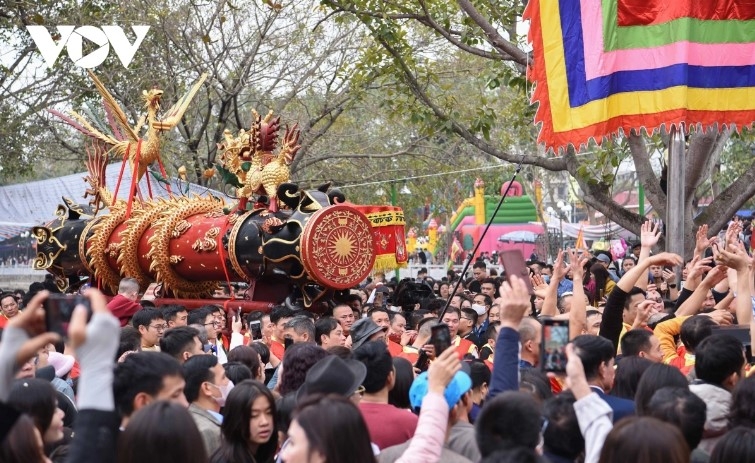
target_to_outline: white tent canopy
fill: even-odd
[[[601,225],[584,225],[577,223],[561,222],[557,219],[552,219],[546,224],[549,229],[554,229],[558,230],[563,229],[564,236],[575,238],[579,235],[580,228],[583,232],[584,240],[593,241],[609,237],[623,238],[627,240],[635,238],[635,234],[625,229],[613,222]]]
[[[0,187],[0,241],[16,236],[32,227],[52,220],[58,205],[63,203],[62,198],[66,197],[80,203],[89,202],[82,197],[89,185],[83,180],[88,174],[84,172],[55,178]],[[106,172],[106,184],[112,192],[115,188],[121,167],[121,162],[108,165]],[[131,170],[127,164],[119,189],[118,197],[125,199],[131,183]],[[194,184],[188,184],[188,194],[224,196],[222,193]],[[168,197],[166,185],[158,182],[154,178],[150,178],[153,197]],[[171,188],[174,194],[186,193],[187,183],[171,177]],[[147,173],[138,184],[144,197],[148,197]]]

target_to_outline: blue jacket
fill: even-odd
[[[635,415],[635,405],[634,401],[605,394],[600,388],[591,386],[591,389],[595,392],[610,406],[613,411],[613,422],[616,423],[621,419],[626,417]]]
[[[519,335],[518,331],[508,327],[502,327],[499,332],[494,355],[494,365],[488,399],[491,399],[500,393],[508,391],[519,391],[519,360],[520,350]]]

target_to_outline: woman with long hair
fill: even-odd
[[[228,396],[224,410],[223,422],[221,426],[222,440],[220,448],[211,456],[210,463],[268,463],[273,461],[278,443],[278,433],[275,419],[276,413],[275,401],[271,392],[261,382],[250,380],[245,380],[235,386]]]
[[[118,438],[118,463],[163,463],[171,461],[179,461],[183,463],[204,463],[208,460],[202,438],[187,408],[176,403],[165,401],[157,401],[137,411],[130,419],[128,425]]]
[[[35,425],[39,431],[45,444],[52,444],[64,438],[63,425],[64,413],[58,406],[58,400],[56,392],[50,382],[35,378],[15,380],[8,399],[8,404],[20,411],[29,415],[33,420]]]
[[[27,415],[23,414],[18,417],[13,425],[4,436],[0,436],[0,462],[7,463],[49,463],[50,461],[44,454],[42,437],[33,420]],[[14,411],[2,410],[3,413],[18,413]]]
[[[298,407],[294,414],[294,418],[289,429],[289,440],[280,453],[285,463],[307,463],[311,462],[328,463],[376,463],[367,426],[358,408],[349,399],[334,395],[313,395],[304,400]]]
[[[409,395],[410,388],[414,379],[414,374],[413,365],[406,359],[399,357],[394,357],[393,362],[395,377],[394,387],[389,391],[388,402],[398,408],[403,409],[411,410]]]
[[[591,306],[598,306],[603,298],[608,296],[616,285],[614,283],[605,267],[600,263],[595,263],[590,269],[590,275],[591,279],[587,293]]]

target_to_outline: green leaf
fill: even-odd
[[[216,164],[215,166],[219,174],[220,172],[221,181],[226,184],[234,187],[239,188],[243,186],[241,182],[239,181],[237,176],[219,164]]]

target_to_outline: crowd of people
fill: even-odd
[[[48,290],[1,294],[0,386],[0,463],[23,462],[216,463],[491,462],[748,462],[755,454],[755,377],[749,377],[748,346],[755,302],[754,260],[743,242],[743,223],[734,220],[724,236],[709,238],[706,226],[699,229],[693,257],[687,261],[672,253],[652,253],[660,238],[657,224],[646,222],[633,254],[616,263],[610,254],[564,249],[552,265],[530,261],[530,283],[516,276],[499,275],[482,260],[475,263],[469,280],[452,273],[438,282],[420,272],[416,280],[394,284],[377,277],[334,302],[323,315],[281,305],[268,312],[226,313],[219,303],[190,310],[180,305],[156,307],[143,300],[137,280],[123,278],[117,295],[109,300],[93,287],[85,292],[91,312],[81,303],[75,308],[65,337],[46,330],[44,302],[50,295]],[[543,321],[560,320],[569,327],[565,365],[543,342]],[[451,347],[436,353],[433,327],[446,325]]]

